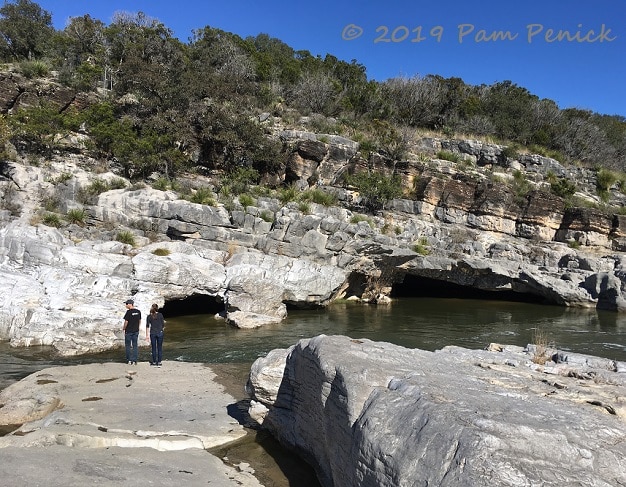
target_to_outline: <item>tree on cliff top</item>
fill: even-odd
[[[46,52],[49,41],[54,33],[51,14],[41,8],[38,4],[28,0],[18,0],[13,3],[5,3],[0,9],[0,55],[3,60],[29,60],[40,56]]]
[[[323,56],[296,49],[266,34],[246,38],[208,26],[197,30],[185,45],[163,23],[143,13],[117,13],[110,26],[86,16],[72,18],[64,30],[57,32],[51,27],[51,15],[31,0],[8,0],[0,10],[0,56],[6,61],[15,61],[25,76],[29,64],[45,64],[45,72],[59,71],[59,81],[76,90],[89,91],[105,88],[99,94],[117,99],[113,115],[121,122],[106,127],[134,133],[132,149],[123,151],[132,165],[139,149],[143,161],[159,157],[163,147],[174,153],[199,154],[202,160],[187,161],[203,167],[250,165],[261,171],[283,166],[282,156],[274,143],[261,143],[263,151],[255,148],[264,138],[260,124],[252,123],[262,111],[282,117],[287,125],[308,114],[332,117],[325,130],[355,138],[365,133],[375,134],[374,139],[386,139],[377,120],[396,126],[443,131],[448,136],[463,133],[497,138],[505,144],[516,142],[550,157],[626,171],[626,119],[616,116],[603,116],[579,110],[560,110],[554,101],[541,99],[510,81],[478,86],[467,85],[460,79],[431,75],[392,79],[382,82],[367,79],[365,67],[353,60],[348,63],[329,54]],[[380,144],[390,158],[402,157],[402,150]],[[145,156],[156,139],[160,148]],[[111,147],[99,147],[106,153]],[[35,59],[36,63],[18,62]]]

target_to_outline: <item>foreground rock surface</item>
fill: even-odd
[[[618,486],[626,483],[626,364],[588,356],[555,353],[559,363],[550,360],[539,366],[521,347],[493,346],[489,352],[451,347],[436,352],[408,349],[386,343],[324,335],[304,340],[287,350],[276,350],[254,362],[248,386],[254,398],[250,412],[284,445],[294,449],[315,467],[324,486],[516,486],[545,485]]]
[[[113,363],[58,367],[37,372],[0,392],[0,425],[22,425],[15,432],[0,438],[0,477],[5,485],[83,486],[92,484],[114,486],[176,485],[261,486],[247,466],[231,467],[205,450],[234,441],[247,433],[228,413],[227,408],[236,401],[223,391],[222,386],[213,381],[215,376],[209,367],[199,364],[165,362],[161,369],[140,363],[136,366]]]

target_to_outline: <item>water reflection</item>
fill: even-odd
[[[394,343],[407,347],[435,350],[451,344],[471,348],[483,348],[492,342],[524,346],[532,342],[535,330],[540,329],[546,332],[550,341],[559,349],[601,356],[626,362],[626,315],[611,312],[575,309],[524,303],[459,299],[415,298],[402,298],[387,306],[364,305],[347,302],[335,304],[326,309],[292,311],[284,322],[254,330],[236,329],[210,314],[172,317],[168,315],[164,352],[165,359],[214,363],[236,363],[249,364],[272,349],[289,347],[300,339],[321,334],[336,334]],[[0,387],[46,366],[123,360],[123,350],[115,350],[100,354],[76,358],[58,358],[49,347],[34,347],[26,349],[12,349],[5,343],[0,343]],[[150,352],[146,349],[141,350],[140,359],[148,361]]]

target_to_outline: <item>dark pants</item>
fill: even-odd
[[[126,333],[125,336],[126,362],[137,362],[138,358],[138,338],[139,332],[135,332],[133,333]]]
[[[162,332],[158,334],[150,334],[151,347],[152,353],[152,363],[162,363],[162,354],[163,336],[163,332]]]

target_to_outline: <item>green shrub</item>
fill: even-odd
[[[96,197],[100,194],[109,190],[109,185],[104,179],[97,178],[92,180],[90,184],[85,187],[80,188],[77,194],[77,199],[80,203],[85,204],[93,204]]]
[[[608,192],[613,185],[619,180],[618,175],[614,172],[604,168],[600,168],[597,173],[596,187],[599,192]]]
[[[267,186],[263,185],[259,185],[257,186],[253,186],[250,188],[251,194],[255,196],[256,197],[271,197],[273,193],[271,189]]]
[[[365,206],[373,210],[382,209],[387,202],[402,195],[402,182],[399,175],[387,176],[373,172],[364,172],[353,175],[347,176],[345,182],[356,187],[363,198]]]
[[[81,208],[74,208],[67,211],[66,215],[66,219],[71,223],[79,225],[82,225],[86,222],[87,214],[85,210]]]
[[[129,231],[121,231],[117,233],[116,237],[116,241],[133,246],[135,245],[135,237],[133,233]]]
[[[446,160],[452,162],[457,163],[461,161],[461,157],[460,154],[454,153],[450,151],[442,150],[441,150],[437,152],[436,157],[439,159]]]
[[[364,157],[368,157],[369,155],[377,150],[377,147],[376,142],[369,139],[365,139],[360,143],[359,148],[359,149]]]
[[[428,248],[428,241],[426,237],[420,237],[420,238],[417,242],[413,244],[412,249],[415,252],[420,255],[424,256],[429,254],[430,252]]]
[[[616,183],[621,193],[626,193],[626,173],[621,172],[617,175],[618,179]]]
[[[72,178],[73,177],[72,173],[64,172],[51,180],[51,183],[56,185],[58,184],[62,184],[66,182]]]
[[[301,197],[303,201],[310,201],[327,207],[334,206],[337,202],[336,196],[326,192],[318,188],[315,188],[304,192]]]
[[[117,177],[116,178],[112,178],[110,182],[108,184],[109,189],[125,189],[127,186],[127,182],[123,178]]]
[[[350,219],[350,223],[354,224],[358,224],[358,223],[363,221],[367,222],[369,226],[373,228],[374,224],[371,218],[361,215],[355,214],[357,215],[353,215]]]
[[[519,147],[517,144],[514,144],[506,146],[502,151],[501,154],[505,159],[517,160],[519,157]]]
[[[24,61],[19,64],[19,68],[23,75],[28,79],[46,77],[49,73],[49,69],[48,65],[44,62],[39,60],[35,60],[31,61]]]
[[[598,192],[597,192],[600,199],[603,203],[608,203],[610,199],[611,196],[609,191],[603,190],[598,190]]]
[[[536,154],[554,159],[562,163],[567,159],[560,151],[548,148],[544,146],[538,145],[528,145],[528,150],[533,153]]]
[[[293,185],[287,186],[289,187],[279,189],[277,196],[279,200],[283,205],[289,202],[294,201],[299,197],[300,191]]]
[[[565,200],[565,208],[594,208],[598,209],[600,206],[599,204],[591,200],[574,195],[571,197]]]
[[[461,158],[461,159],[458,164],[458,169],[463,171],[467,171],[475,168],[475,162],[470,159]]]
[[[506,181],[501,175],[493,173],[490,173],[489,180],[495,185],[499,185],[504,184],[507,182]]]
[[[152,253],[157,256],[166,256],[171,254],[170,250],[166,248],[157,248],[153,250]]]
[[[157,190],[164,191],[168,190],[170,186],[169,181],[168,179],[164,177],[160,177],[152,183],[152,188]]]
[[[48,226],[58,228],[61,226],[62,222],[58,214],[54,213],[47,213],[43,216],[42,221],[43,223]]]
[[[298,204],[298,210],[304,214],[307,215],[311,213],[311,210],[310,205],[308,201],[300,201]]]
[[[98,195],[109,190],[110,189],[109,184],[104,179],[96,178],[91,182],[87,188],[88,192],[93,195]]]
[[[575,182],[566,178],[561,178],[554,181],[550,183],[551,191],[555,194],[565,199],[569,198],[575,194],[577,190],[577,186]]]
[[[252,206],[256,203],[255,202],[254,198],[250,195],[246,193],[243,193],[238,196],[239,203],[245,208]]]
[[[515,170],[513,173],[513,179],[512,188],[514,193],[516,197],[521,198],[527,195],[531,188],[531,184],[526,178],[525,174],[519,170]]]
[[[204,187],[197,188],[190,197],[189,201],[200,204],[211,206],[215,206],[216,202],[213,193],[210,188],[202,186]]]
[[[45,210],[49,212],[56,212],[59,207],[61,202],[59,197],[55,195],[45,195],[42,199],[42,204]]]
[[[250,186],[257,183],[259,179],[259,174],[256,169],[249,167],[237,167],[236,169],[224,175],[222,179],[222,188],[220,188],[220,193],[238,195],[247,192]]]
[[[266,222],[268,222],[270,223],[274,221],[274,214],[271,212],[267,210],[265,210],[260,213],[260,218]]]
[[[135,191],[144,189],[148,186],[142,181],[136,181],[132,183],[129,189],[132,191]]]
[[[228,199],[223,202],[223,206],[227,211],[232,213],[232,212],[236,210],[236,206],[234,202],[232,200]]]

